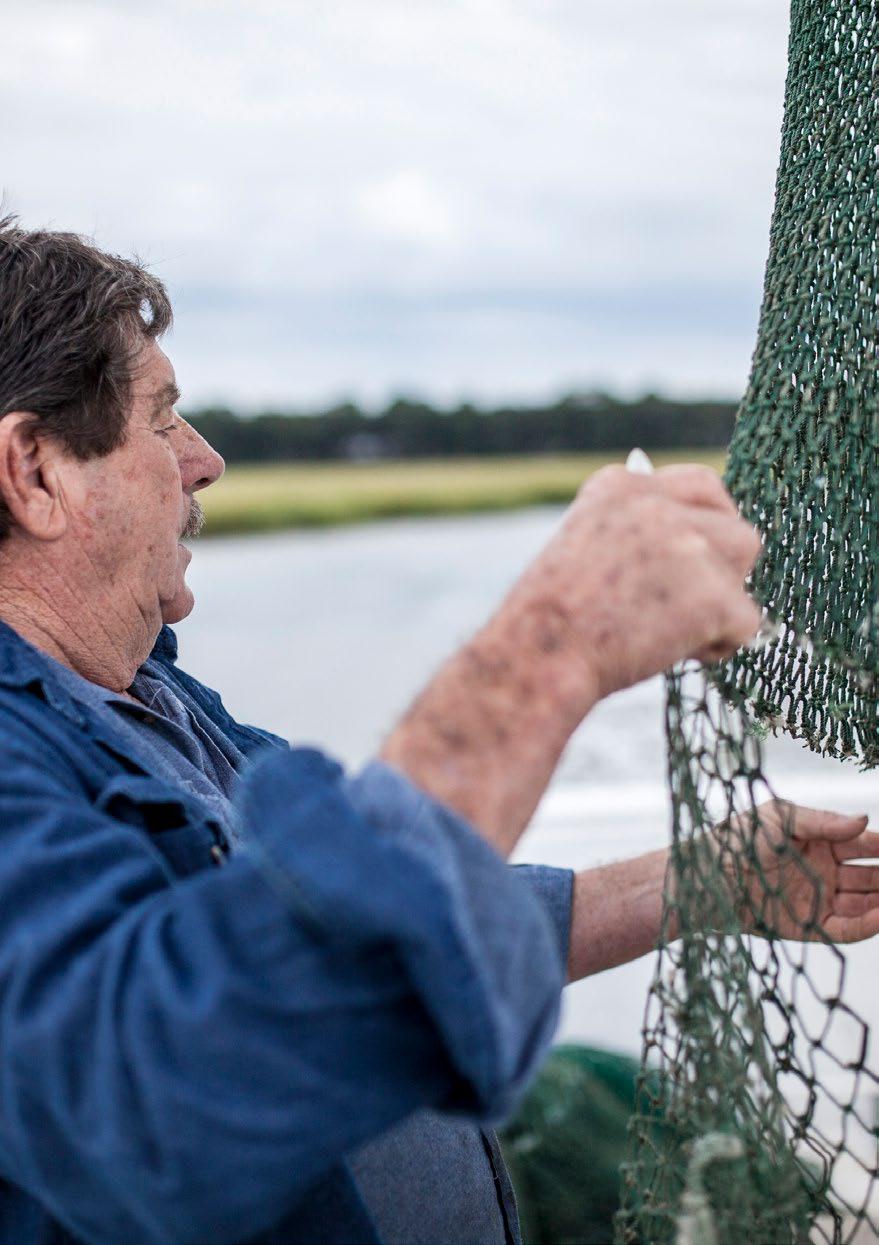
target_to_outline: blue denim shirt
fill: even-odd
[[[434,1108],[486,1122],[504,1116],[521,1093],[552,1036],[564,962],[546,914],[528,884],[459,819],[409,785],[406,799],[376,799],[376,768],[385,783],[390,772],[379,766],[351,780],[328,758],[231,720],[216,694],[176,668],[174,635],[165,628],[153,653],[170,684],[187,693],[250,761],[236,801],[245,847],[230,857],[227,829],[209,807],[163,775],[123,732],[71,696],[43,656],[0,623],[0,1241],[23,1245],[81,1241],[157,1245],[379,1241],[345,1157],[420,1110]]]

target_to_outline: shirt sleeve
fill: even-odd
[[[548,866],[521,864],[514,867],[519,876],[527,883],[542,904],[553,929],[559,954],[563,965],[567,965],[570,941],[574,875],[573,870]]]
[[[267,771],[302,770],[294,779],[296,788],[320,790],[321,798],[297,824],[308,828],[294,839],[273,810],[261,817],[245,804],[246,824],[262,827],[249,843],[255,859],[298,918],[323,942],[358,954],[392,942],[398,949],[409,981],[433,1022],[463,1083],[464,1095],[454,1104],[494,1122],[508,1114],[536,1069],[554,1030],[564,969],[552,923],[534,891],[469,825],[386,764],[374,761],[356,778],[345,780],[340,768],[317,751],[297,750],[292,768],[288,757],[273,757],[264,764]],[[252,800],[255,794],[264,815],[266,801],[283,801],[288,794],[279,783],[265,783],[258,774],[246,783]]]
[[[97,808],[64,755],[20,739],[4,753],[0,803],[0,1175],[30,1192],[80,1240],[160,1245],[246,1240],[292,1211],[312,1184],[348,1152],[422,1106],[450,1107],[484,1120],[500,1117],[512,1107],[552,1037],[563,975],[552,925],[528,885],[465,824],[382,765],[350,779],[324,756],[304,749],[267,754],[253,765],[241,789],[240,811],[250,847],[223,867],[176,880],[145,830]]]

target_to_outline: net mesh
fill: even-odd
[[[776,625],[764,640],[719,667],[677,669],[668,679],[667,724],[673,829],[662,942],[645,1022],[645,1067],[623,1175],[617,1242],[723,1245],[876,1239],[876,1075],[869,1064],[869,1031],[846,991],[846,958],[830,940],[818,861],[798,838],[794,808],[778,801],[764,771],[764,738],[779,729],[827,756],[873,768],[879,761],[877,725],[877,595],[879,446],[877,224],[879,25],[876,0],[793,0],[781,155],[757,348],[730,450],[727,481],[743,512],[765,535],[765,549],[753,577],[753,589]]]

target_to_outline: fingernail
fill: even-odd
[[[654,472],[653,464],[647,454],[641,449],[636,447],[631,450],[626,460],[625,467],[628,472],[641,475],[652,475]]]

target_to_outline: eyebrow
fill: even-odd
[[[162,386],[156,393],[153,400],[152,413],[154,417],[166,410],[169,406],[173,406],[181,400],[181,393],[176,383],[171,380]]]

